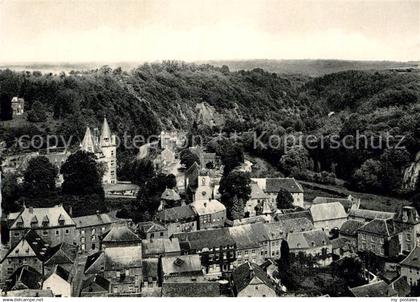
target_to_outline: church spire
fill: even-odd
[[[88,152],[95,153],[95,146],[93,138],[91,131],[89,127],[87,127],[84,137],[81,144],[81,150]]]
[[[111,145],[112,141],[112,136],[109,125],[107,121],[106,117],[104,117],[104,120],[100,138],[100,145],[103,146]]]

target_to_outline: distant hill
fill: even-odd
[[[224,65],[228,66],[231,71],[250,70],[257,68],[265,69],[265,71],[283,74],[299,74],[314,77],[332,73],[350,70],[383,70],[396,69],[419,68],[420,62],[418,61],[401,62],[391,61],[371,61],[327,60],[314,60],[310,59],[304,60],[279,60],[257,59],[255,60],[213,60],[194,62],[198,64],[208,64],[220,67]],[[108,65],[112,68],[120,67],[124,70],[128,71],[135,68],[144,63],[139,61],[137,62],[110,62],[64,63],[26,63],[0,64],[0,69],[5,69],[7,68],[18,71],[32,71],[36,70],[45,73],[52,73],[57,74],[61,72],[82,71],[94,70],[104,65]]]
[[[332,73],[350,70],[382,70],[395,69],[418,68],[420,62],[414,62],[374,61],[357,61],[335,60],[240,60],[236,61],[215,61],[201,62],[204,63],[208,63],[215,66],[227,65],[232,71],[243,70],[251,70],[255,68],[261,68],[269,72],[284,74],[299,74],[308,75],[314,77]]]

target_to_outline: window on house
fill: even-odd
[[[66,235],[70,234],[69,233],[69,229],[66,229],[65,232]]]
[[[92,234],[93,236],[96,232],[96,229],[94,228],[92,228]]]

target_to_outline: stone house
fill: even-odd
[[[401,231],[400,227],[391,219],[374,219],[358,229],[358,251],[369,251],[379,256],[391,257],[395,256],[399,254],[401,249],[399,239]]]
[[[73,219],[76,224],[76,232],[78,236],[78,244],[80,253],[86,253],[99,250],[100,246],[100,242],[99,237],[110,230],[113,220],[108,214],[98,214],[84,216],[73,218]]]
[[[228,228],[218,228],[185,233],[173,234],[174,238],[178,238],[180,243],[182,254],[198,254],[200,257],[201,263],[204,268],[207,275],[219,276],[223,273],[231,271],[236,258],[236,244],[229,232]]]
[[[400,236],[401,250],[403,252],[411,252],[415,247],[420,246],[420,218],[415,208],[410,206],[404,206],[395,217],[394,220],[395,222],[402,231]]]
[[[334,229],[340,229],[342,225],[347,219],[347,214],[343,206],[340,202],[333,202],[331,203],[315,204],[310,207],[310,211],[312,216],[313,223],[315,228],[324,230],[327,234],[328,232]]]
[[[229,233],[235,243],[236,249],[236,261],[232,264],[236,267],[240,265],[245,262],[251,262],[259,264],[263,263],[265,259],[265,252],[266,242],[270,242],[268,236],[265,235],[265,230],[260,223],[259,233],[255,226],[258,224],[248,224],[228,228]]]
[[[270,279],[270,278],[262,268],[254,263],[246,262],[245,263],[236,268],[232,273],[232,280],[234,287],[234,291],[237,297],[276,297],[276,286],[273,280]]]
[[[56,206],[47,208],[42,208],[24,207],[10,227],[10,242],[11,246],[15,245],[25,235],[28,230],[33,230],[45,241],[51,245],[55,245],[64,242],[71,244],[77,244],[76,225],[73,220],[65,210],[61,204]]]
[[[316,229],[315,230],[293,233],[289,233],[287,237],[287,241],[289,246],[289,252],[297,254],[301,252],[307,255],[310,255],[316,258],[318,264],[324,266],[329,265],[332,261],[332,245],[328,237],[323,230]]]
[[[400,262],[400,270],[401,276],[405,276],[410,286],[415,286],[420,284],[419,282],[420,278],[420,247],[415,247],[410,253],[404,260]]]
[[[181,251],[179,242],[178,238],[164,238],[162,239],[151,239],[147,240],[147,239],[142,240],[142,244],[143,256],[145,258],[158,258],[161,256],[176,256],[181,255]]]
[[[81,286],[80,297],[108,297],[108,296],[110,289],[110,282],[102,276],[100,275],[92,275],[87,278],[83,281]]]
[[[28,265],[23,265],[17,269],[9,276],[7,280],[5,280],[5,285],[3,289],[3,292],[7,293],[15,291],[28,290],[37,290],[41,289],[43,278],[42,274],[41,274],[35,269]]]
[[[161,257],[161,262],[163,281],[164,283],[168,281],[176,281],[177,279],[190,278],[194,277],[197,278],[203,276],[203,270],[201,265],[200,256],[196,254],[192,255],[170,256]]]
[[[196,200],[191,204],[192,208],[198,216],[198,224],[197,228],[201,230],[202,229],[206,229],[222,227],[224,226],[226,219],[226,209],[224,205],[220,202],[216,200],[208,199],[210,200]]]
[[[182,206],[166,209],[158,212],[156,219],[159,223],[164,225],[168,231],[168,236],[179,233],[187,232],[191,232],[197,230],[197,216],[190,204]]]
[[[253,182],[251,184],[251,194],[249,199],[250,200],[246,201],[244,212],[245,210],[245,216],[252,217],[258,215],[257,211],[258,212],[262,212],[263,205],[268,202],[270,201],[270,199],[269,195],[264,192],[258,185],[257,183]]]
[[[276,208],[276,199],[279,191],[282,189],[290,192],[293,198],[293,204],[294,206],[303,208],[304,198],[304,191],[302,186],[293,178],[251,178],[252,181],[256,182],[261,189],[270,197],[271,205],[272,208]]]
[[[139,234],[142,239],[148,239],[146,240],[155,239],[160,239],[169,238],[168,231],[168,229],[164,226],[158,223],[150,221],[146,222],[140,222],[138,225]]]

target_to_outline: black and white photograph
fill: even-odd
[[[39,302],[71,297],[75,300],[145,298],[154,299],[198,297],[222,300],[230,298],[296,298],[308,301],[318,298],[335,300],[379,297],[388,302],[415,302],[420,295],[420,0],[0,0],[0,299],[9,302]]]

